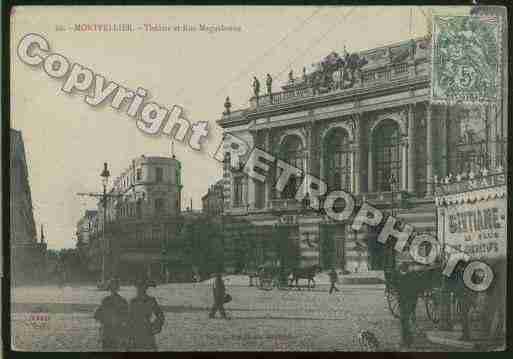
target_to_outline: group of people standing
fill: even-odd
[[[147,277],[143,276],[135,280],[136,295],[129,302],[119,294],[120,284],[118,279],[111,279],[107,287],[111,294],[104,298],[100,306],[95,312],[94,318],[101,323],[100,332],[103,351],[157,350],[155,335],[161,332],[165,319],[164,313],[158,304],[155,298],[146,293],[151,284]],[[231,296],[226,292],[226,288],[220,271],[215,276],[213,291],[214,304],[208,316],[213,319],[218,311],[223,319],[231,319],[226,315],[224,304],[232,300]]]
[[[104,298],[100,306],[94,314],[94,318],[101,323],[100,331],[103,350],[109,351],[128,350],[157,350],[155,337],[162,329],[165,319],[163,312],[154,297],[148,295],[147,290],[151,284],[147,278],[143,277],[136,280],[135,284],[136,290],[136,296],[129,302],[119,294],[120,284],[118,279],[112,279],[109,283],[108,288],[110,291],[110,295]]]

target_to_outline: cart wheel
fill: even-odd
[[[399,300],[397,291],[387,286],[385,289],[385,293],[388,306],[390,312],[394,317],[399,319],[400,318],[399,307]]]
[[[429,319],[435,324],[439,323],[440,317],[440,299],[438,295],[434,292],[430,291],[431,292],[426,293],[424,297],[424,298],[426,313]]]

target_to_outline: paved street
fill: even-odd
[[[229,350],[267,351],[272,350],[323,351],[345,351],[360,350],[356,337],[359,330],[366,329],[373,331],[381,342],[384,350],[398,350],[399,338],[399,321],[391,316],[386,306],[383,285],[340,285],[341,292],[328,295],[328,286],[320,284],[313,290],[279,290],[265,291],[243,285],[238,285],[228,282],[227,289],[234,300],[225,306],[232,320],[226,321],[220,319],[208,320],[207,308],[212,304],[211,288],[208,283],[188,284],[168,284],[149,289],[149,294],[154,296],[165,311],[166,321],[164,329],[157,337],[159,350],[172,351],[202,350],[206,351]],[[105,294],[92,287],[77,287],[15,287],[12,299],[13,303],[12,334],[14,347],[19,350],[54,351],[100,351],[98,325],[92,317],[93,312]],[[29,314],[38,307],[49,314],[47,325],[38,326],[29,320]],[[417,316],[420,332],[433,327],[426,317],[423,301],[419,301]],[[434,346],[427,343],[419,332],[415,350],[437,350]],[[135,289],[124,286],[119,293],[127,299],[135,295]]]

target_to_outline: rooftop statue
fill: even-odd
[[[361,68],[367,64],[368,60],[356,53],[350,54],[347,51],[344,46],[344,57],[341,57],[337,52],[332,52],[325,57],[319,64],[319,68],[309,75],[314,94],[326,92],[338,89],[349,88],[353,86],[360,75]],[[349,81],[347,85],[345,81]]]
[[[254,75],[253,81],[252,88],[253,86],[254,96],[258,99],[259,94],[260,90],[260,83],[258,79]]]
[[[226,97],[226,99],[224,105],[225,109],[224,114],[226,114],[226,115],[230,114],[231,104],[229,97]]]
[[[292,83],[294,82],[293,70],[291,69],[288,75],[289,77],[289,82]]]
[[[270,74],[268,73],[266,77],[266,81],[267,91],[270,96],[272,93],[272,78]]]

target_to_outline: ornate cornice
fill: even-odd
[[[311,111],[316,108],[320,108],[327,105],[334,105],[353,101],[353,102],[375,97],[408,91],[421,89],[429,87],[429,77],[425,75],[407,79],[393,80],[370,87],[361,87],[343,91],[321,95],[300,98],[296,101],[250,109],[239,110],[236,115],[224,116],[216,122],[223,128],[249,123],[253,120],[295,112],[302,111]],[[357,105],[355,112],[365,112],[365,109],[361,109]]]

